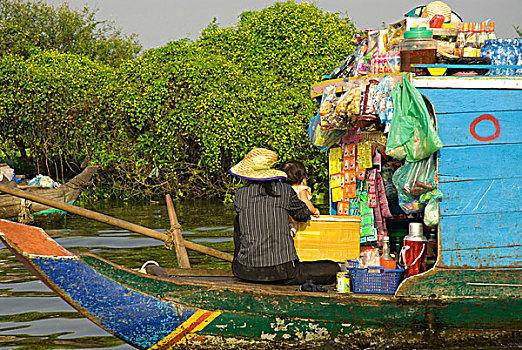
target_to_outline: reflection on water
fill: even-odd
[[[125,350],[134,349],[107,333],[82,316],[39,281],[0,244],[0,349],[98,349]],[[132,268],[139,268],[145,261],[154,260],[164,267],[177,267],[175,252],[165,249],[162,242],[142,235],[77,216],[67,216],[63,221],[43,226],[47,233],[61,245],[72,251],[91,252],[119,264]],[[174,205],[186,239],[217,249],[233,253],[233,209],[218,202],[200,201],[188,201]],[[86,203],[82,206],[108,215],[163,232],[168,231],[170,224],[165,203],[135,203],[116,201],[99,201],[95,203]],[[188,251],[192,267],[230,269],[230,264],[196,252]]]

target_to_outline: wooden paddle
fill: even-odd
[[[1,184],[0,185],[0,191],[18,197],[23,198],[68,212],[95,220],[131,231],[145,235],[159,240],[166,241],[169,237],[165,234],[146,227],[135,224],[103,214],[62,202],[60,202],[42,197],[33,193],[27,192]],[[227,261],[232,262],[233,256],[227,253],[192,242],[182,239],[184,246],[189,249]]]

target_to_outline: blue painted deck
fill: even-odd
[[[440,225],[441,259],[438,266],[473,268],[522,267],[522,161],[519,156],[522,155],[522,89],[476,89],[471,88],[419,88],[419,91],[431,100],[436,110],[438,131],[444,146],[439,152],[438,162],[439,186],[444,195],[440,205],[441,220]]]
[[[178,306],[161,300],[129,289],[105,277],[78,259],[62,259],[39,257],[31,259],[48,277],[58,287],[72,300],[80,307],[86,309],[102,327],[121,338],[125,341],[140,348],[147,349],[155,345],[170,334],[198,310],[197,309],[176,307]],[[136,327],[138,319],[141,326]]]

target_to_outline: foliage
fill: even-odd
[[[56,8],[44,3],[40,0],[35,1],[23,0],[5,0],[0,3],[0,54],[11,53],[27,57],[31,55],[35,48],[55,50],[64,53],[73,53],[108,63],[114,64],[127,59],[135,58],[141,50],[141,46],[134,35],[126,36],[109,21],[99,21],[95,19],[96,12],[85,7],[80,11],[73,10],[66,3]]]
[[[519,37],[522,37],[522,29],[520,29],[520,26],[513,26],[514,29]]]
[[[148,173],[153,166],[158,167],[166,183],[198,196],[207,195],[224,195],[233,191],[237,185],[228,173],[228,168],[240,159],[253,147],[267,147],[277,152],[283,160],[290,158],[303,159],[311,168],[312,176],[320,174],[323,181],[326,176],[323,156],[317,157],[317,153],[310,145],[306,132],[310,116],[314,114],[317,106],[309,97],[310,84],[319,80],[355,48],[351,41],[355,31],[351,23],[335,14],[324,13],[312,4],[298,4],[291,1],[276,4],[261,11],[243,13],[236,27],[223,28],[212,22],[196,42],[179,41],[147,52],[125,72],[127,81],[133,80],[135,84],[134,95],[123,101],[120,113],[129,117],[129,123],[140,132],[138,143],[144,159],[149,165]],[[174,185],[171,177],[178,179]],[[137,175],[136,168],[131,173]]]
[[[74,170],[79,169],[79,164],[68,164],[69,160],[80,161],[87,155],[92,146],[112,137],[112,133],[119,128],[116,123],[110,123],[105,114],[111,89],[115,87],[114,81],[109,81],[115,76],[113,69],[94,62],[81,56],[70,54],[61,54],[55,51],[38,51],[26,59],[16,55],[6,54],[0,62],[0,133],[11,142],[0,143],[0,150],[11,158],[17,156],[26,162],[35,164],[38,172],[45,170],[63,178],[67,168]]]
[[[6,53],[0,65],[0,135],[16,141],[16,149],[9,148],[9,141],[0,147],[5,154],[16,151],[41,167],[58,168],[79,163],[86,158],[103,167],[104,180],[111,188],[127,196],[152,196],[169,192],[176,196],[216,196],[225,199],[239,184],[227,171],[253,147],[267,147],[279,154],[281,161],[291,158],[303,160],[308,167],[311,179],[327,185],[327,175],[324,156],[310,146],[307,134],[308,121],[318,107],[309,94],[310,85],[319,80],[356,48],[352,41],[355,29],[349,20],[336,14],[322,12],[313,4],[289,2],[275,4],[261,11],[244,12],[234,27],[221,27],[215,22],[210,24],[196,41],[180,40],[146,52],[139,59],[123,61],[114,68],[78,55],[36,50],[28,58]]]

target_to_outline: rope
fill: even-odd
[[[32,201],[22,198],[20,204],[20,211],[18,215],[18,222],[24,224],[29,224],[33,222],[34,221],[34,217],[31,213],[30,206],[32,205]]]
[[[174,231],[176,230],[180,230],[181,232],[182,228],[181,226],[178,222],[178,224],[174,224],[170,226],[172,227],[167,231],[166,236],[167,234],[167,239],[166,239],[164,244],[166,248],[167,249],[172,250],[175,240],[174,235]]]

